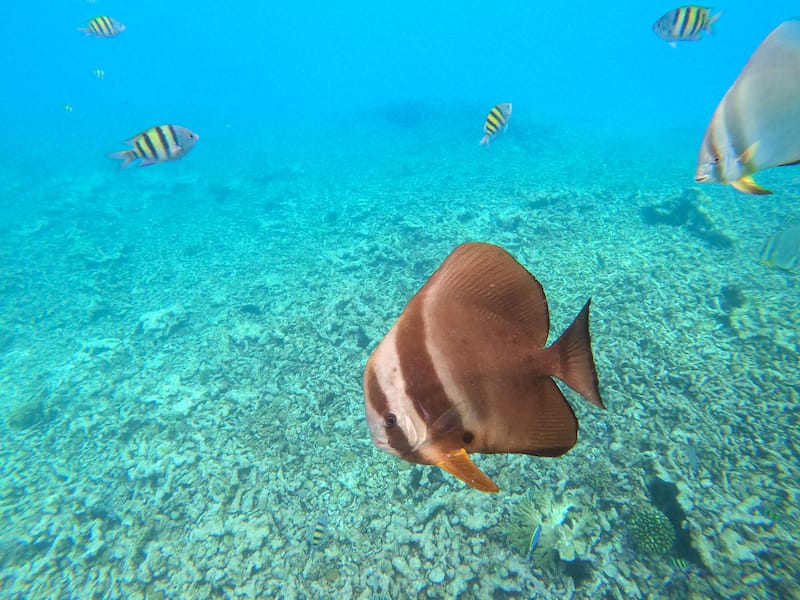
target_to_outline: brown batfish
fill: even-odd
[[[542,456],[560,456],[576,444],[578,425],[574,412],[552,378],[557,377],[596,406],[602,407],[588,329],[589,301],[563,335],[549,347],[545,347],[549,331],[549,312],[542,285],[504,249],[486,243],[468,243],[457,247],[412,299],[368,361],[364,376],[366,417],[375,445],[412,463],[437,465],[480,491],[497,492],[499,488],[472,461],[467,453],[521,453]]]
[[[767,168],[797,164],[800,160],[800,20],[790,20],[781,24],[767,36],[753,54],[718,106],[708,127],[700,149],[695,179],[699,182],[714,182],[728,184],[743,192],[753,194],[767,194],[772,193],[757,184],[751,175]]]

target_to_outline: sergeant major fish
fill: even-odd
[[[138,134],[125,142],[133,147],[132,149],[111,154],[110,158],[122,160],[121,168],[125,168],[133,161],[141,159],[139,166],[147,166],[158,163],[176,160],[184,157],[192,148],[199,138],[197,134],[182,126],[166,124],[153,127]]]
[[[720,17],[722,12],[709,17],[711,8],[690,5],[674,9],[666,13],[654,23],[653,30],[659,37],[668,42],[670,46],[675,47],[677,41],[696,41],[700,39],[702,31],[712,33],[711,26]]]
[[[501,128],[507,128],[509,119],[512,111],[512,103],[499,103],[490,110],[486,118],[484,126],[484,136],[480,141],[481,145],[488,144],[497,134]]]
[[[89,20],[86,27],[77,28],[87,35],[92,35],[96,37],[105,38],[115,37],[124,31],[126,27],[116,19],[108,16],[98,16]]]
[[[577,441],[578,423],[573,411],[552,377],[556,377],[598,407],[602,408],[589,333],[589,301],[557,341],[545,348],[549,330],[549,311],[542,285],[506,251],[489,243],[467,243],[456,248],[411,300],[367,362],[364,375],[365,411],[374,444],[412,463],[436,465],[480,491],[497,492],[500,488],[471,461],[469,453],[520,453],[550,457],[565,454]]]

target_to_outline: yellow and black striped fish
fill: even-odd
[[[499,103],[490,110],[487,116],[484,126],[484,137],[481,139],[480,144],[488,144],[495,136],[501,128],[506,128],[512,111],[512,103]]]
[[[166,124],[153,127],[138,134],[125,142],[133,147],[132,149],[111,154],[111,158],[122,160],[121,168],[125,168],[133,161],[141,159],[139,166],[147,166],[158,163],[176,160],[181,158],[189,152],[199,138],[197,134],[182,126]]]
[[[313,548],[319,547],[323,541],[326,536],[327,522],[327,516],[323,515],[317,522],[313,531],[311,538],[311,544]]]
[[[670,10],[654,23],[653,29],[656,34],[674,47],[676,41],[696,41],[700,39],[703,30],[712,33],[711,26],[720,17],[722,12],[709,17],[711,8],[689,5]]]
[[[686,571],[692,568],[692,563],[686,559],[681,557],[672,557],[671,561],[674,567],[680,570]]]
[[[108,16],[98,16],[89,20],[86,27],[81,27],[77,29],[83,32],[87,35],[91,35],[102,38],[110,38],[116,36],[125,30],[125,26],[117,20]]]

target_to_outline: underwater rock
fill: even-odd
[[[722,313],[718,316],[718,320],[723,324],[734,329],[734,318],[737,311],[747,306],[747,298],[740,287],[733,285],[726,285],[721,288],[717,297],[717,301],[719,308]]]
[[[688,529],[684,529],[684,525],[687,521],[687,516],[678,500],[679,490],[675,483],[654,477],[648,481],[647,486],[653,505],[666,517],[673,530],[673,538],[672,549],[675,557],[684,559],[699,565],[703,564],[700,555],[692,545],[691,535]]]
[[[0,354],[4,353],[13,348],[14,344],[15,338],[14,334],[8,331],[0,330]]]
[[[733,240],[719,228],[705,206],[709,199],[699,188],[686,188],[679,197],[663,203],[645,206],[641,208],[641,217],[643,222],[648,225],[657,225],[684,226],[689,232],[714,247],[728,249],[733,247]]]
[[[146,312],[139,317],[134,333],[140,334],[157,339],[163,339],[172,335],[179,329],[188,325],[189,319],[188,312],[177,304],[167,308]]]
[[[724,312],[729,313],[734,309],[742,307],[746,304],[747,298],[740,287],[731,285],[726,285],[721,288],[718,299],[719,299],[719,306]]]
[[[432,583],[436,584],[440,584],[444,581],[445,577],[445,573],[443,569],[439,566],[435,566],[428,574],[428,580]]]
[[[247,303],[239,306],[240,312],[250,316],[261,316],[263,313],[263,311],[259,305],[252,303]]]
[[[579,587],[585,582],[591,579],[592,575],[592,562],[589,560],[579,559],[575,559],[570,561],[562,560],[561,567],[562,572],[572,578],[577,589]]]
[[[7,422],[10,428],[18,430],[29,429],[39,426],[48,422],[52,418],[45,404],[41,398],[37,398],[22,403],[12,408],[9,413],[7,418]]]

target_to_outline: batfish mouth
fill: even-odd
[[[704,183],[708,181],[709,181],[710,177],[708,174],[698,173],[695,176],[695,181],[699,183]]]

